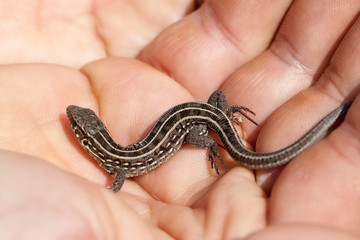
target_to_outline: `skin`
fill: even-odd
[[[215,0],[205,1],[200,9],[194,10],[193,1],[168,1],[154,0],[149,7],[138,1],[65,1],[20,1],[15,4],[11,0],[0,3],[0,31],[2,35],[0,47],[0,188],[0,239],[11,239],[246,239],[250,240],[273,239],[359,239],[360,235],[360,150],[360,100],[358,96],[360,77],[360,36],[359,1],[259,1]],[[288,145],[300,137],[323,116],[345,102],[355,99],[343,123],[326,138],[303,153],[282,169],[255,172],[237,165],[227,157],[228,172],[217,175],[210,167],[205,151],[186,145],[169,161],[151,173],[126,181],[121,191],[115,194],[103,188],[113,180],[88,156],[75,139],[65,116],[66,106],[73,104],[94,109],[107,126],[115,140],[124,145],[136,142],[143,138],[160,115],[172,105],[193,100],[206,101],[209,95],[219,87],[227,93],[229,105],[240,104],[248,107],[257,113],[258,128],[245,120],[239,133],[260,152],[272,151]]]

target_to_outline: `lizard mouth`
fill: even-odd
[[[73,128],[76,124],[77,126],[75,119],[76,114],[77,116],[78,108],[80,108],[74,105],[71,105],[67,107],[66,111],[67,117],[69,121],[70,125]]]

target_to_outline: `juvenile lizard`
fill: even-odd
[[[144,174],[156,168],[166,161],[186,142],[194,146],[208,149],[208,155],[212,167],[219,173],[215,157],[219,158],[226,171],[225,164],[217,149],[218,145],[215,140],[208,136],[208,129],[214,131],[221,139],[223,146],[232,158],[241,165],[253,169],[262,169],[273,168],[285,164],[325,135],[327,131],[336,121],[340,117],[346,113],[351,104],[350,102],[332,111],[319,122],[307,133],[297,141],[289,146],[274,152],[266,153],[258,153],[248,150],[242,143],[231,121],[236,121],[233,116],[236,111],[257,125],[246,113],[256,114],[246,107],[236,105],[228,108],[225,93],[218,89],[210,96],[208,103],[196,102],[189,102],[177,105],[166,111],[157,121],[146,137],[140,142],[123,147],[116,143],[103,123],[91,109],[78,107],[73,105],[68,106],[66,112],[71,126],[78,140],[83,147],[99,164],[108,173],[114,176],[113,184],[110,189],[115,192],[120,190],[126,178]]]

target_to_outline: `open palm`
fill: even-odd
[[[192,1],[152,1],[152,5],[144,5],[142,1],[84,1],[33,1],[34,6],[27,3],[5,1],[0,7],[1,14],[0,79],[0,185],[0,236],[4,239],[226,239],[234,238],[263,239],[357,239],[360,235],[359,139],[360,127],[360,102],[356,98],[344,122],[325,139],[306,151],[281,170],[254,172],[238,165],[223,151],[229,171],[218,175],[210,168],[206,151],[185,145],[166,163],[154,171],[126,182],[120,192],[114,194],[105,188],[112,180],[86,153],[77,142],[66,119],[65,110],[68,105],[73,104],[94,109],[104,122],[116,141],[124,146],[142,139],[162,113],[175,104],[194,100],[205,101],[215,89],[221,88],[227,93],[229,104],[245,105],[257,113],[258,128],[245,120],[239,133],[260,152],[273,151],[292,143],[332,109],[355,98],[359,90],[360,74],[360,36],[359,1],[349,1],[338,5],[324,1],[285,1],[256,3],[252,1],[207,1],[195,12]]]

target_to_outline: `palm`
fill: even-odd
[[[120,239],[168,238],[172,237],[188,239],[241,237],[269,226],[266,230],[258,233],[274,235],[287,232],[307,230],[344,237],[340,232],[315,227],[310,224],[329,226],[354,231],[357,223],[345,213],[359,212],[356,202],[360,197],[356,187],[357,165],[355,155],[341,155],[343,162],[335,161],[340,157],[330,149],[345,149],[347,153],[353,151],[345,125],[340,128],[325,141],[306,152],[288,166],[277,181],[269,202],[261,188],[256,185],[253,172],[235,165],[230,158],[227,164],[234,167],[220,178],[210,168],[205,151],[185,146],[169,161],[153,172],[126,182],[121,192],[115,195],[105,189],[106,176],[83,151],[73,136],[64,113],[66,106],[72,104],[89,107],[98,112],[117,142],[124,145],[138,141],[146,134],[156,119],[166,110],[175,104],[195,99],[205,101],[212,91],[220,86],[229,96],[230,104],[245,105],[256,111],[259,123],[288,99],[293,98],[266,121],[257,140],[257,150],[270,151],[288,144],[303,134],[304,130],[297,127],[283,142],[279,136],[289,135],[286,131],[293,128],[291,124],[308,124],[307,130],[316,120],[306,122],[296,116],[314,116],[318,119],[336,106],[335,101],[323,110],[310,108],[313,101],[327,102],[326,97],[319,94],[319,86],[324,86],[328,94],[332,94],[326,74],[318,81],[317,87],[309,87],[321,72],[327,71],[324,64],[331,56],[331,47],[344,29],[338,26],[338,36],[321,36],[328,40],[328,46],[323,46],[313,57],[302,52],[302,65],[316,70],[310,78],[308,73],[294,75],[284,46],[274,44],[270,50],[265,51],[287,6],[278,6],[279,13],[270,13],[260,16],[273,26],[256,29],[248,25],[236,32],[237,26],[232,26],[230,16],[238,10],[229,4],[221,8],[228,11],[229,19],[217,19],[237,38],[243,38],[238,42],[250,43],[241,47],[242,51],[237,52],[226,44],[210,48],[216,43],[207,32],[196,28],[197,13],[183,20],[182,25],[169,28],[139,54],[138,58],[163,69],[177,81],[138,61],[124,58],[107,58],[95,62],[91,61],[110,55],[134,56],[143,48],[142,42],[147,43],[166,25],[179,18],[188,8],[186,4],[172,8],[172,14],[161,14],[151,11],[134,27],[127,27],[126,23],[134,21],[126,11],[116,15],[124,8],[109,1],[109,5],[95,4],[94,16],[90,14],[89,3],[73,7],[70,13],[56,6],[57,12],[65,12],[86,25],[67,31],[63,39],[63,27],[70,16],[63,16],[51,25],[46,17],[37,25],[53,27],[36,41],[10,43],[14,34],[24,34],[17,39],[27,39],[38,31],[11,27],[13,34],[7,34],[9,44],[2,51],[13,57],[1,60],[12,65],[0,67],[1,91],[0,145],[2,149],[31,155],[37,158],[1,151],[2,201],[6,201],[7,211],[4,220],[11,230],[21,220],[30,218],[33,225],[32,231],[36,232],[36,225],[47,236],[89,233],[89,237],[111,239],[117,234]],[[349,64],[341,67],[339,62],[359,60],[360,53],[344,49],[333,56],[332,65],[339,68],[340,74],[347,72],[345,90],[354,92],[348,99],[354,97],[357,87],[355,75],[358,65],[348,69]],[[343,46],[358,46],[358,30],[355,26]],[[258,129],[244,122],[248,140],[253,143]],[[142,24],[155,17],[160,18],[151,34]],[[90,20],[93,16],[98,21],[102,39],[97,36]],[[312,48],[298,38],[291,40],[295,48]],[[346,16],[342,22],[354,20],[355,10],[348,8]],[[348,123],[357,123],[356,111],[348,115]],[[278,35],[288,40],[289,29],[283,28]],[[286,81],[287,87],[283,90],[274,81]],[[289,109],[296,109],[283,120],[280,116]],[[14,63],[41,61],[51,65]],[[297,17],[287,19],[288,24],[296,25]],[[205,4],[200,13],[205,17],[208,9]],[[215,25],[207,28],[215,37]],[[250,41],[254,36],[263,36],[259,41]],[[20,206],[25,209],[20,214],[14,210]],[[314,34],[298,30],[297,35]],[[285,61],[278,61],[278,53],[285,57]],[[179,36],[180,41],[170,41],[173,36]],[[300,81],[305,75],[313,81]],[[216,12],[219,6],[210,1]],[[292,96],[305,88],[302,95]],[[325,41],[318,36],[316,44]],[[80,70],[75,67],[90,63]],[[158,8],[167,6],[159,1]],[[198,42],[203,44],[196,48],[192,47]],[[140,7],[133,1],[133,9]],[[224,82],[224,76],[233,75]],[[301,221],[310,225],[295,224]],[[122,16],[116,22],[114,16]],[[323,111],[317,117],[315,111]],[[293,225],[281,225],[293,221]],[[186,41],[189,37],[196,42]],[[42,227],[50,222],[49,228]],[[339,217],[329,219],[329,215]],[[259,57],[249,62],[255,56]]]

